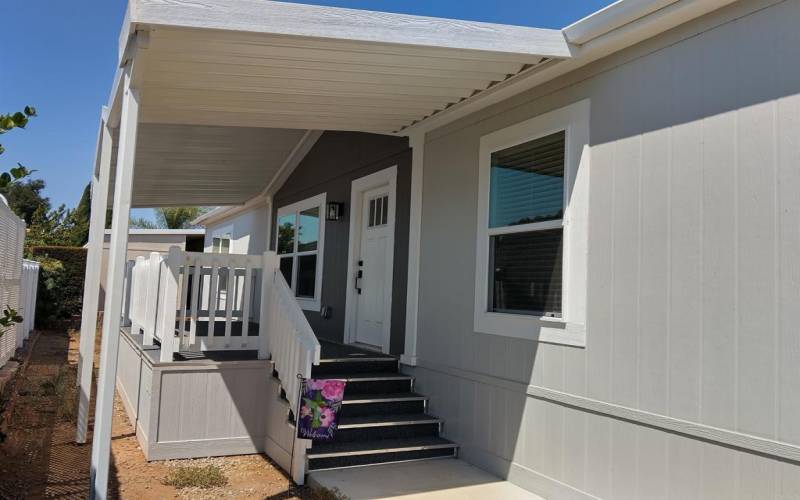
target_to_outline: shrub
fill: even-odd
[[[205,489],[227,485],[227,479],[221,469],[213,464],[201,467],[195,466],[180,466],[173,469],[163,481],[163,484],[172,486],[178,489],[187,488],[191,487]]]
[[[40,269],[37,299],[36,318],[36,326],[42,328],[53,328],[62,326],[67,321],[81,313],[86,262],[86,249],[78,247],[60,247],[43,246],[30,248],[31,258],[40,262]]]

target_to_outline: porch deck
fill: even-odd
[[[396,359],[396,357],[359,347],[355,345],[342,344],[324,339],[319,339],[322,361],[362,360],[381,359]],[[258,350],[209,350],[200,352],[183,350],[173,353],[173,362],[193,362],[198,363],[236,361],[249,361],[258,359]],[[153,345],[144,345],[144,334],[131,332],[131,327],[123,326],[120,331],[145,354],[152,363],[159,363],[161,351],[160,342]],[[197,337],[205,337],[208,333],[208,322],[199,322],[197,326]],[[215,327],[215,337],[224,337],[224,324],[218,323]],[[234,327],[231,336],[241,336],[241,322],[239,322],[238,330]],[[257,331],[258,324],[251,322],[251,331]]]

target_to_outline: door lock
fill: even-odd
[[[362,279],[363,275],[363,270],[358,270],[358,271],[355,278],[355,288],[359,296],[362,292],[359,281]]]

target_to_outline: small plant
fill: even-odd
[[[69,368],[66,366],[60,366],[57,373],[48,379],[40,383],[41,392],[43,396],[49,396],[62,395],[67,391],[69,383]]]
[[[5,309],[3,310],[3,314],[0,318],[0,338],[6,333],[6,331],[16,324],[21,323],[23,320],[22,316],[20,316],[16,310],[7,305]]]
[[[349,497],[343,495],[339,489],[335,488],[329,489],[321,487],[310,487],[310,498],[313,500],[349,500]]]
[[[174,468],[162,482],[163,484],[172,486],[178,489],[195,487],[194,488],[206,489],[223,486],[227,484],[227,479],[221,469],[213,464],[201,467],[195,466],[182,466]]]

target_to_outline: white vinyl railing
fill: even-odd
[[[283,382],[292,385],[286,387],[287,394],[294,394],[298,383],[283,374],[310,376],[310,365],[319,362],[319,345],[303,313],[278,269],[278,258],[272,251],[261,255],[245,255],[187,252],[173,246],[168,255],[153,253],[128,264],[123,320],[134,333],[142,334],[143,345],[152,345],[156,339],[161,343],[161,361],[171,361],[175,350],[195,352],[218,350],[258,350],[260,358],[272,357]]]
[[[290,407],[296,416],[299,412],[297,396],[300,388],[300,378],[310,378],[312,366],[320,363],[320,345],[281,272],[275,272],[268,300],[267,316],[269,336],[268,343],[274,366],[289,401]]]

